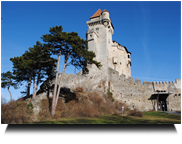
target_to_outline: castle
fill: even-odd
[[[151,110],[160,111],[162,110],[167,111],[181,111],[181,79],[176,79],[176,82],[149,82],[143,81],[143,84],[138,78],[134,81],[131,75],[131,60],[130,56],[131,54],[126,47],[121,45],[117,42],[112,40],[112,36],[114,31],[113,25],[111,21],[109,12],[106,10],[103,11],[99,9],[91,18],[90,16],[90,21],[87,21],[88,30],[87,31],[87,37],[89,50],[95,52],[96,56],[95,60],[99,61],[102,65],[101,69],[97,69],[95,65],[89,65],[89,74],[83,76],[80,71],[77,75],[71,74],[65,74],[63,80],[63,87],[69,88],[71,91],[79,87],[83,87],[85,91],[95,91],[105,93],[109,90],[113,93],[113,97],[116,101],[120,101],[129,105],[131,109],[137,108],[138,110],[145,111]],[[53,85],[55,81],[51,81],[51,85]],[[50,96],[54,95],[50,91]],[[45,90],[44,84],[42,86]],[[42,96],[46,94],[43,92]],[[60,80],[61,75],[59,75]]]
[[[152,109],[159,110],[163,110],[167,111],[172,110],[181,110],[181,80],[179,79],[176,80],[176,84],[175,82],[145,82],[141,84],[140,80],[133,81],[133,79],[131,76],[131,60],[130,56],[131,54],[126,47],[121,45],[117,42],[112,40],[112,36],[114,32],[114,27],[111,21],[110,17],[110,13],[106,10],[98,9],[96,13],[91,17],[90,16],[90,21],[87,21],[88,30],[87,31],[87,38],[88,42],[89,50],[94,51],[96,55],[96,60],[102,63],[103,67],[99,70],[93,66],[90,69],[90,75],[98,77],[98,73],[102,74],[101,75],[101,80],[105,80],[108,87],[114,95],[114,98],[129,104],[132,108],[136,107],[141,110],[146,110],[150,109],[145,105],[150,105]]]

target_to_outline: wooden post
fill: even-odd
[[[158,91],[157,100],[157,112],[158,110],[159,104],[158,99],[159,101],[159,93]]]

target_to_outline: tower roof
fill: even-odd
[[[99,8],[91,18],[90,16],[90,19],[100,16],[102,12],[103,11]]]
[[[104,12],[108,12],[105,8],[103,11]]]

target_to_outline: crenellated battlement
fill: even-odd
[[[157,84],[174,84],[178,82],[173,81],[157,81],[152,83]]]
[[[176,79],[176,81],[159,81],[153,82],[154,86],[155,93],[156,91],[161,92],[168,92],[168,88],[170,85],[174,85],[176,89],[177,87],[177,89],[181,88],[181,80],[180,79]]]

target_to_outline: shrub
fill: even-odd
[[[44,99],[41,101],[42,107],[42,109],[39,113],[39,117],[41,121],[43,120],[51,117],[51,112],[50,114],[51,110],[52,102],[52,98],[48,98],[50,99]],[[58,119],[58,118],[66,116],[67,111],[67,107],[65,103],[63,103],[61,99],[58,99],[56,110],[56,112],[54,116],[53,117],[54,119]]]
[[[89,93],[88,96],[89,100],[98,108],[103,106],[104,105],[104,101],[102,97],[100,97],[102,96],[97,93]]]
[[[110,92],[110,88],[107,89],[107,93],[108,97],[112,100],[113,103],[114,101],[114,100],[112,96],[113,96],[112,92]]]
[[[57,103],[56,112],[54,116],[55,118],[66,117],[67,116],[68,108],[64,102],[59,98]]]
[[[134,109],[136,110],[131,110],[128,114],[128,116],[141,117],[143,117],[143,113],[141,111]]]
[[[33,112],[33,107],[32,103],[29,103],[27,106],[27,113],[30,114]]]
[[[12,101],[14,102],[10,102],[6,104],[1,105],[1,123],[4,124],[15,124],[28,123],[26,122],[30,121],[30,116],[32,115],[28,114],[27,113],[27,107],[26,109],[27,105],[26,102],[22,102]]]
[[[40,113],[39,111],[39,116],[40,120],[43,120],[50,117],[51,116],[50,112],[51,108],[52,100],[51,98],[47,99],[43,99],[41,102],[42,107]]]
[[[95,117],[99,115],[99,113],[96,107],[87,100],[82,100],[84,101],[80,102],[75,103],[75,104],[72,108],[70,112],[71,115],[69,116],[74,117],[81,117],[79,116],[84,117]]]
[[[84,91],[83,87],[77,87],[76,90],[78,92],[83,92]]]

